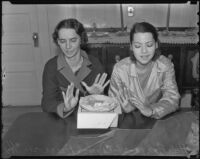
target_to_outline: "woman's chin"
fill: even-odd
[[[140,61],[139,63],[142,65],[147,65],[152,61]]]
[[[77,53],[66,53],[65,51],[64,55],[65,53],[65,57],[69,58],[73,58],[76,54]]]
[[[138,65],[142,67],[148,67],[151,62],[151,60],[149,61],[138,61],[137,64]]]

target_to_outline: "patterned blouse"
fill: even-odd
[[[120,92],[124,92],[124,86],[128,91],[129,97],[134,96],[144,103],[148,101],[148,105],[153,111],[153,118],[159,119],[170,113],[175,111],[178,109],[180,96],[175,78],[175,74],[174,67],[173,63],[167,58],[165,56],[161,55],[157,60],[153,62],[153,65],[149,75],[146,76],[145,85],[140,82],[136,69],[135,63],[131,62],[130,56],[123,59],[114,66],[111,78],[109,92],[108,91],[109,96],[118,98]],[[136,109],[133,103],[128,99],[129,105],[125,108],[121,105],[123,112],[127,113],[132,111]]]

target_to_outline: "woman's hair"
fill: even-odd
[[[58,33],[60,29],[64,28],[69,29],[67,28],[74,29],[76,32],[80,37],[81,41],[81,46],[79,46],[83,49],[85,49],[87,46],[88,39],[87,34],[83,25],[83,24],[78,21],[79,20],[73,19],[65,19],[61,21],[57,24],[57,25],[55,29],[53,35],[52,33],[53,40],[57,46],[58,44],[57,40],[59,36]]]
[[[154,41],[158,43],[158,47],[155,51],[155,53],[152,59],[154,62],[160,55],[159,47],[159,43],[158,34],[156,29],[152,24],[145,22],[141,22],[139,23],[135,23],[132,28],[130,32],[130,40],[131,46],[134,39],[133,38],[135,33],[145,33],[147,32],[152,33],[153,39],[156,40]],[[132,52],[131,50],[130,57],[133,62],[137,61],[136,60],[136,59],[133,53]]]

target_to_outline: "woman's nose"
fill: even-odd
[[[71,46],[70,42],[68,40],[66,43],[66,47],[68,50]]]
[[[147,51],[147,50],[146,46],[142,46],[142,53],[146,53]]]

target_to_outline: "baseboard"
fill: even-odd
[[[41,107],[41,105],[18,105],[14,106],[12,105],[5,105],[7,106],[3,106],[3,108],[32,108]]]

